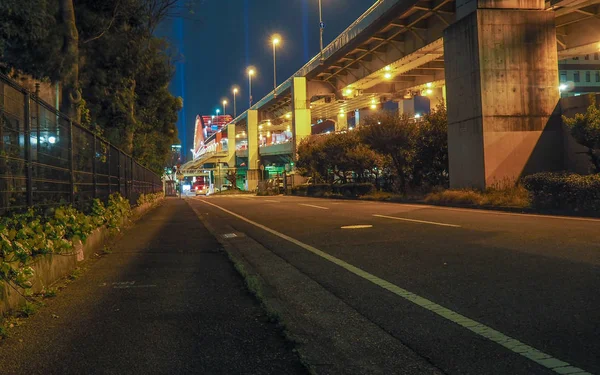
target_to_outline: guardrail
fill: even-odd
[[[69,203],[83,208],[95,198],[107,201],[110,193],[119,192],[133,203],[143,193],[157,192],[162,190],[161,178],[135,161],[132,157],[92,132],[76,123],[4,75],[0,75],[0,215],[12,210],[20,210],[30,207],[42,207],[55,206]]]

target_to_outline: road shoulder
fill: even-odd
[[[296,343],[296,347],[304,363],[313,373],[326,374],[442,374],[439,370],[402,343],[287,262],[267,249],[245,233],[237,232],[230,224],[230,218],[217,214],[210,208],[198,201],[188,200],[198,217],[219,241],[227,252],[239,271],[243,273],[249,286],[254,290],[272,316],[277,316],[285,327],[288,338]],[[205,215],[208,210],[211,214]]]

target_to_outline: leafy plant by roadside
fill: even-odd
[[[145,204],[149,204],[153,205],[157,203],[164,195],[164,193],[163,192],[159,192],[157,193],[141,194],[137,201],[137,205],[140,206]]]
[[[33,270],[29,265],[36,256],[42,254],[68,254],[79,241],[83,241],[96,229],[104,225],[110,228],[118,229],[122,223],[131,213],[131,208],[128,200],[116,193],[111,195],[107,206],[97,199],[93,202],[90,214],[83,213],[70,206],[63,206],[43,213],[30,209],[26,212],[0,218],[0,279],[22,288],[30,288]]]
[[[590,97],[590,104],[585,114],[577,113],[574,118],[569,118],[563,116],[564,123],[569,127],[571,134],[577,142],[587,148],[587,154],[589,157],[595,173],[600,173],[600,109],[597,107],[595,95],[591,93]]]

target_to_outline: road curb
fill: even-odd
[[[290,264],[252,238],[228,225],[228,217],[220,218],[216,215],[203,215],[198,208],[202,207],[188,202],[204,225],[220,242],[239,272],[245,277],[250,289],[258,290],[256,294],[270,315],[278,319],[287,338],[294,343],[303,363],[312,374],[441,374],[440,370],[395,338]],[[229,238],[222,237],[227,233]]]

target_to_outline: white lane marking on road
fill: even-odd
[[[342,226],[341,229],[360,229],[371,228],[374,226],[372,225],[349,225],[347,226]]]
[[[280,203],[280,201],[276,200],[268,200],[267,199],[263,200],[264,202],[275,203]]]
[[[376,276],[316,248],[277,231],[217,205],[206,201],[201,202],[212,206],[235,217],[296,245],[341,267],[350,272],[419,306],[469,330],[476,334],[500,345],[511,351],[531,360],[559,374],[593,375],[592,374],[551,356],[520,341],[504,334],[494,329],[411,292]]]
[[[453,227],[460,228],[461,226],[459,225],[443,223],[427,221],[398,217],[382,215],[375,214],[372,216],[377,217],[391,219],[395,220],[411,222],[424,224],[428,224],[442,226]]]
[[[501,215],[509,216],[526,217],[549,219],[579,221],[600,223],[600,219],[579,217],[557,216],[538,214],[504,212],[492,210],[462,208],[448,207],[429,205],[425,205],[397,203],[400,206],[411,207],[423,209],[433,209],[451,211],[464,212],[476,214]],[[375,203],[380,203],[387,204],[387,202],[372,202]]]
[[[329,210],[329,208],[315,205],[307,204],[298,203],[300,204],[298,205],[309,207],[316,208],[320,209]]]

